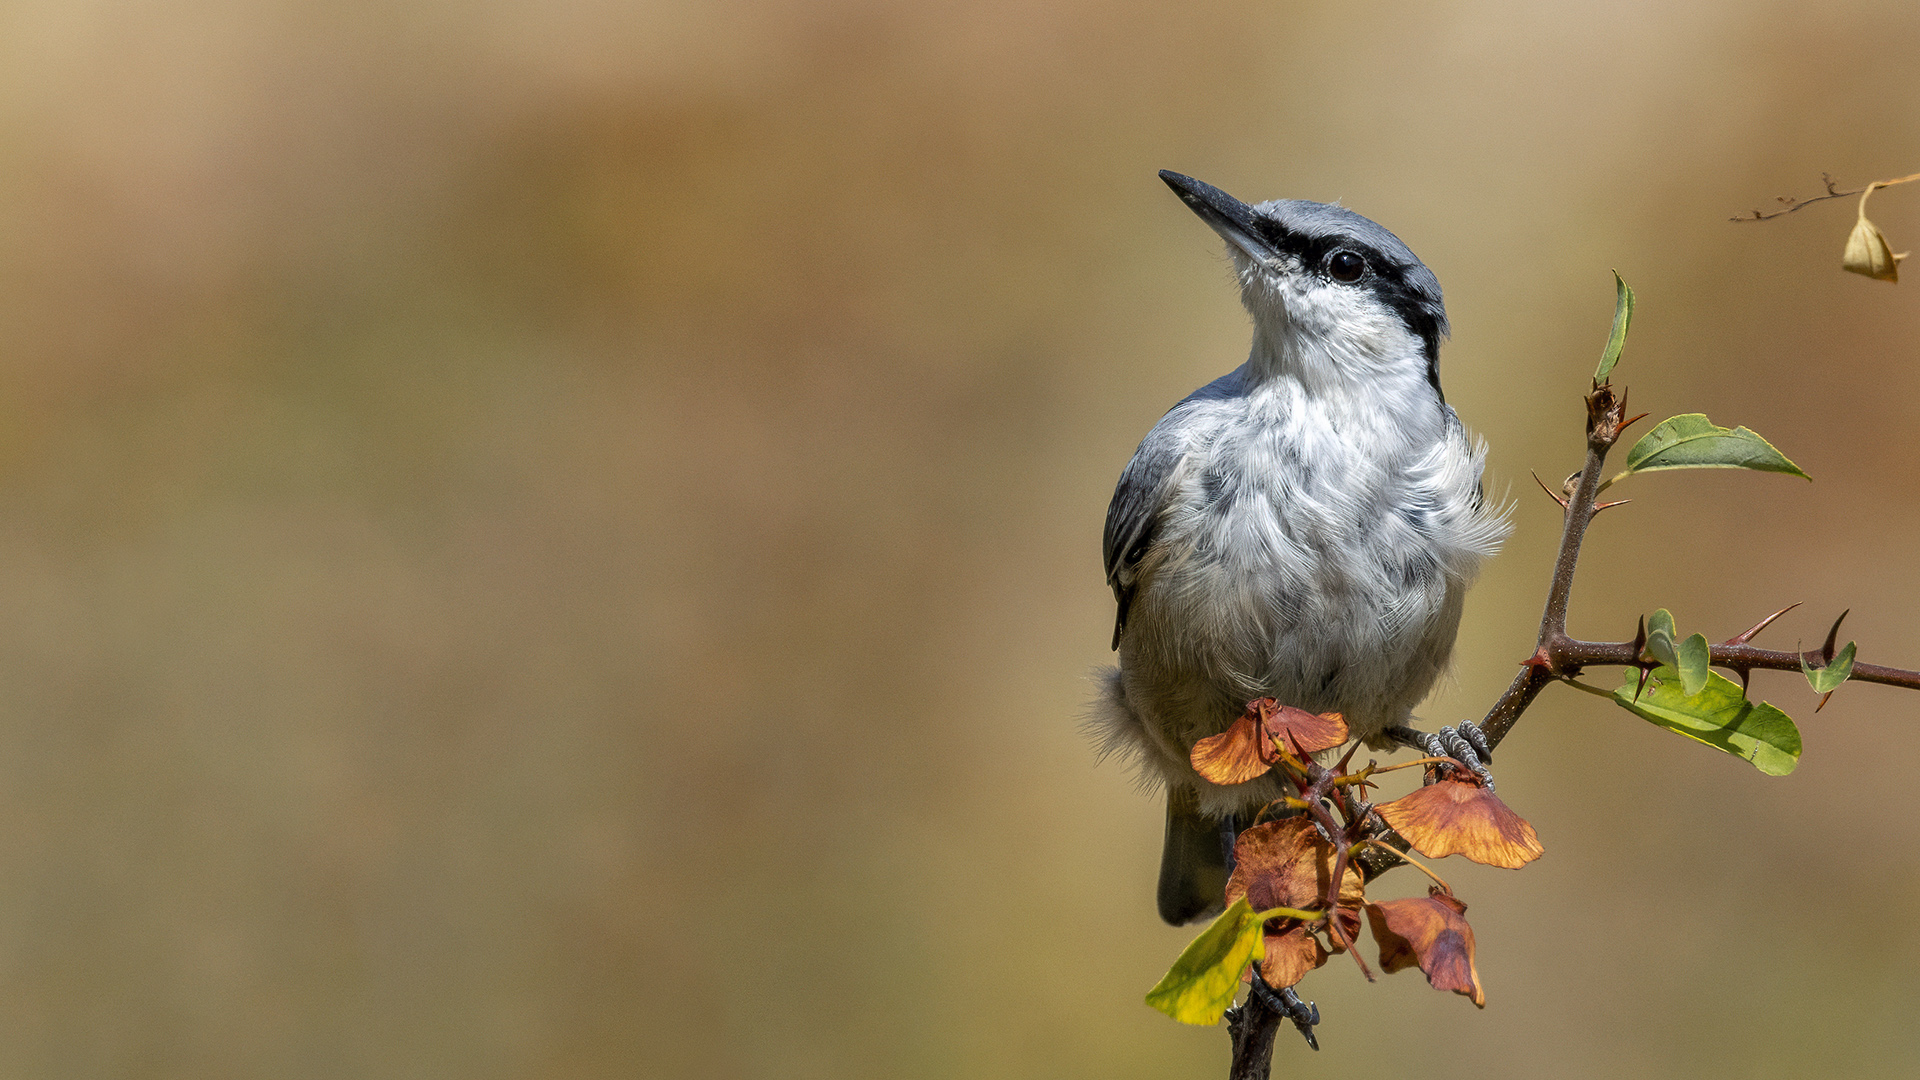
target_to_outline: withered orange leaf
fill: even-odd
[[[1271,768],[1271,759],[1264,758],[1260,727],[1250,711],[1243,715],[1221,734],[1198,740],[1191,750],[1190,761],[1201,777],[1215,784],[1232,785],[1244,783],[1265,774]]]
[[[1339,746],[1349,738],[1348,728],[1341,714],[1336,712],[1316,714],[1297,708],[1280,704],[1273,698],[1262,698],[1248,703],[1248,713],[1258,713],[1262,730],[1283,747],[1297,746],[1300,752],[1310,754]]]
[[[1309,972],[1325,964],[1330,955],[1306,925],[1295,922],[1285,933],[1265,933],[1260,968],[1261,979],[1272,989],[1283,989],[1295,985]]]
[[[1458,993],[1469,998],[1478,1007],[1484,1007],[1485,995],[1476,969],[1474,933],[1463,916],[1467,906],[1435,886],[1430,888],[1428,897],[1383,901],[1366,905],[1369,923],[1380,950],[1380,964],[1389,974],[1417,964],[1434,988]]]
[[[1512,869],[1520,868],[1545,852],[1533,828],[1510,809],[1490,790],[1470,778],[1443,780],[1421,788],[1404,797],[1376,807],[1384,819],[1422,855],[1435,859],[1458,853],[1483,864]]]
[[[1235,869],[1224,894],[1229,904],[1244,896],[1256,912],[1276,908],[1321,909],[1332,874],[1334,850],[1306,818],[1296,816],[1255,826],[1242,832],[1235,845]],[[1339,899],[1342,906],[1356,907],[1363,900],[1361,875],[1349,864],[1343,873]]]

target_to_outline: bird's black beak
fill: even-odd
[[[1158,175],[1186,204],[1223,238],[1243,251],[1257,263],[1268,264],[1279,258],[1278,250],[1263,237],[1258,226],[1258,216],[1253,208],[1217,188],[1184,175],[1167,170],[1161,170]]]

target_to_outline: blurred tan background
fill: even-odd
[[[1815,642],[1841,607],[1867,661],[1919,664],[1920,294],[1839,272],[1849,202],[1754,226],[1725,220],[1776,195],[1920,170],[1920,9],[1908,4],[761,2],[64,2],[0,6],[0,1077],[1218,1077],[1225,1035],[1175,1026],[1140,1002],[1189,935],[1158,924],[1150,900],[1161,811],[1075,730],[1111,627],[1097,541],[1112,482],[1144,430],[1181,394],[1239,363],[1248,337],[1218,242],[1153,175],[1170,166],[1249,198],[1340,199],[1399,233],[1442,277],[1457,333],[1442,362],[1448,398],[1491,441],[1493,488],[1516,499],[1517,534],[1471,599],[1455,681],[1422,711],[1435,722],[1479,712],[1529,651],[1559,517],[1527,475],[1564,476],[1578,462],[1580,389],[1606,334],[1617,266],[1642,299],[1622,378],[1656,415],[1697,410],[1768,434],[1818,481],[1719,473],[1646,478],[1595,528],[1574,606],[1575,632],[1622,636],[1655,605],[1716,637],[1803,600],[1762,643]],[[1797,675],[1755,677],[1804,727],[1801,770],[1778,781],[1579,694],[1550,691],[1500,755],[1501,793],[1538,826],[1550,855],[1522,874],[1448,865],[1479,933],[1484,1013],[1406,973],[1370,987],[1342,960],[1305,984],[1326,1015],[1320,1056],[1283,1036],[1276,1072],[1490,1078],[1908,1076],[1920,1047],[1920,846],[1907,822],[1920,789],[1920,697],[1850,687],[1819,716]],[[1920,185],[1874,198],[1894,247],[1920,246]]]

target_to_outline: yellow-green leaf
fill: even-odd
[[[1262,945],[1262,920],[1243,896],[1233,903],[1186,947],[1167,974],[1146,996],[1146,1003],[1182,1023],[1206,1026],[1217,1024],[1236,996],[1240,976]]]
[[[1616,310],[1609,338],[1603,351],[1603,355],[1593,377],[1595,384],[1605,380],[1616,365],[1620,358],[1629,329],[1634,307],[1634,293],[1615,270],[1616,284]]]
[[[1634,473],[1685,468],[1742,468],[1811,478],[1761,436],[1744,427],[1729,429],[1712,424],[1705,414],[1681,414],[1663,421],[1639,440],[1627,454],[1627,468],[1610,480],[1609,484]]]
[[[1801,666],[1810,685],[1816,693],[1826,694],[1838,689],[1850,676],[1854,663],[1857,643],[1850,641],[1846,646],[1839,650],[1829,664],[1821,668],[1812,668],[1802,656]]]
[[[1653,671],[1653,680],[1635,701],[1640,671],[1626,668],[1624,684],[1612,694],[1620,706],[1661,727],[1742,758],[1769,776],[1792,773],[1802,749],[1801,737],[1792,719],[1766,702],[1756,704],[1746,699],[1740,687],[1725,677],[1709,671],[1706,684],[1699,694],[1687,695],[1674,668],[1664,666]]]

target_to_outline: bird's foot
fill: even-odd
[[[1321,1020],[1317,1005],[1312,1002],[1303,1002],[1291,987],[1276,990],[1268,986],[1260,975],[1258,961],[1252,967],[1249,986],[1251,995],[1259,998],[1266,1007],[1291,1021],[1314,1051],[1320,1050],[1314,1028]]]
[[[1491,758],[1491,747],[1483,732],[1471,721],[1462,721],[1457,726],[1443,727],[1437,732],[1426,737],[1426,749],[1431,756],[1448,756],[1458,760],[1477,776],[1490,791],[1494,788],[1488,764]],[[1452,769],[1450,765],[1442,769]]]
[[[1402,743],[1431,757],[1450,757],[1461,762],[1491,790],[1493,785],[1489,767],[1491,756],[1490,743],[1478,725],[1469,720],[1463,720],[1458,725],[1443,727],[1434,733],[1424,733],[1405,726],[1390,729],[1389,734]],[[1436,780],[1450,772],[1455,766],[1442,764],[1435,767]]]

